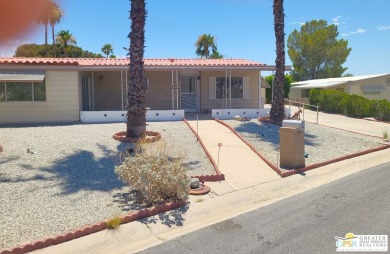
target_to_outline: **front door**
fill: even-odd
[[[92,109],[92,101],[91,90],[91,86],[90,77],[86,76],[82,76],[82,111],[91,111]]]
[[[181,109],[182,109],[186,112],[196,112],[197,106],[197,91],[196,76],[181,76],[180,79],[180,84],[181,90],[180,101]]]

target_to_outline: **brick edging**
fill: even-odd
[[[220,181],[225,180],[225,178],[224,174],[222,174],[213,158],[212,157],[210,153],[204,144],[201,138],[200,137],[186,119],[183,119],[183,120],[194,134],[197,138],[203,149],[208,157],[216,172],[216,175],[206,175],[196,176],[192,176],[192,178],[199,178],[199,180],[204,181]]]
[[[326,161],[309,165],[305,167],[297,169],[287,170],[283,170],[279,168],[273,164],[269,161],[261,154],[248,142],[233,128],[219,119],[214,118],[214,120],[228,128],[253,151],[269,166],[279,175],[282,177],[285,177],[304,172],[313,169],[334,163],[344,160],[349,159],[363,155],[382,150],[390,148],[390,145],[383,145],[363,151],[347,155]],[[358,133],[359,134],[369,136],[369,135]]]
[[[85,236],[107,229],[107,225],[106,221],[103,221],[90,225],[53,237],[47,239],[24,245],[16,247],[12,249],[1,251],[0,254],[22,254],[62,243],[76,239]],[[122,220],[122,224],[127,223],[141,219],[147,217],[156,215],[160,213],[166,212],[172,210],[185,206],[187,202],[185,200],[181,200],[176,202],[172,202],[159,206],[151,208],[145,209],[125,215],[120,216]]]

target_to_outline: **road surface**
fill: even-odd
[[[390,163],[386,163],[349,176],[306,192],[259,209],[213,225],[177,238],[141,252],[147,254],[178,253],[182,254],[187,253],[211,254],[224,253],[295,253],[299,254],[310,253],[336,253],[336,236],[343,237],[350,232],[356,235],[390,235]]]

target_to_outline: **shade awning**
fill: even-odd
[[[0,71],[0,82],[13,82],[11,81],[18,82],[43,82],[45,78],[45,72],[43,71]]]
[[[363,86],[363,90],[366,91],[384,91],[387,89],[382,85],[365,85],[367,86]]]
[[[348,82],[344,81],[323,81],[321,82],[312,82],[305,84],[293,86],[291,86],[291,89],[306,89],[323,88],[327,88],[336,86],[345,84]]]

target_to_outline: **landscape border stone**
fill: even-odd
[[[108,228],[106,221],[102,221],[69,232],[32,243],[29,243],[22,246],[18,246],[8,250],[4,250],[0,252],[0,254],[22,254],[62,243],[76,239],[85,236],[104,230]],[[131,222],[147,217],[155,215],[182,207],[184,207],[188,202],[184,200],[180,200],[175,202],[170,202],[163,205],[145,209],[139,211],[124,215],[120,216],[122,220],[122,224]]]

